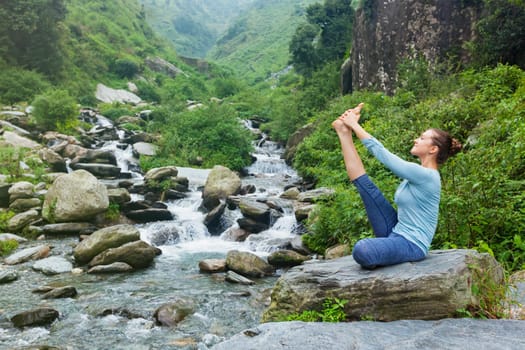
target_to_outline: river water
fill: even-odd
[[[65,274],[46,276],[32,269],[33,262],[15,266],[20,278],[12,283],[0,285],[0,349],[13,349],[42,344],[68,349],[206,349],[242,330],[258,324],[263,311],[268,304],[270,292],[280,272],[274,276],[255,280],[255,284],[249,286],[224,282],[224,274],[205,274],[199,272],[198,262],[203,259],[225,257],[228,251],[233,249],[251,251],[263,257],[294,236],[295,219],[290,205],[285,205],[285,213],[269,230],[251,236],[244,242],[233,242],[220,235],[211,235],[203,223],[204,215],[197,210],[201,200],[200,186],[204,184],[209,170],[179,168],[179,175],[190,179],[190,192],[186,198],[166,203],[176,219],[172,221],[164,221],[137,225],[143,240],[150,242],[151,237],[160,230],[177,232],[178,237],[159,247],[162,251],[151,267],[130,273],[105,275],[77,274]],[[243,178],[243,184],[253,184],[257,190],[248,196],[277,197],[285,186],[298,181],[297,174],[280,159],[282,149],[276,144],[267,140],[258,142],[255,152],[256,162],[246,170],[250,175]],[[195,313],[188,317],[174,329],[154,325],[153,314],[157,307],[179,299],[191,300],[195,305]],[[12,315],[36,307],[50,307],[60,311],[60,318],[48,327],[14,328],[9,320]],[[72,285],[78,290],[78,296],[74,298],[42,300],[33,290],[44,285],[59,286]],[[73,247],[79,242],[77,236],[43,240],[53,247],[52,254],[71,258]],[[119,165],[124,171],[136,168],[137,160],[133,158],[130,147],[124,150],[118,149],[116,140],[105,144],[102,148],[115,150]],[[226,211],[225,216],[233,222],[242,215],[238,210]],[[140,173],[133,173],[133,180],[142,181]],[[100,118],[98,123],[107,124],[107,120]],[[107,315],[105,310],[113,310],[113,314]],[[138,195],[133,195],[133,200],[140,199]]]

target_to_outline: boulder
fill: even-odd
[[[268,263],[276,267],[290,267],[299,265],[311,258],[300,254],[294,251],[290,250],[278,250],[271,253],[268,257]]]
[[[67,167],[66,162],[63,157],[53,150],[48,148],[42,148],[38,153],[40,159],[49,165],[52,171],[57,172],[67,172]]]
[[[166,166],[168,167],[153,168],[148,171],[144,176],[144,180],[146,183],[155,182],[160,182],[166,179],[168,179],[172,177],[176,177],[178,174],[178,169],[174,166]]]
[[[65,223],[49,224],[41,226],[34,227],[35,231],[40,234],[51,235],[83,235],[90,234],[97,230],[96,226],[90,223],[78,222],[71,223]]]
[[[137,222],[142,223],[158,221],[173,220],[173,215],[168,209],[156,208],[149,208],[147,209],[143,209],[130,211],[125,213],[128,218]]]
[[[195,312],[195,306],[193,302],[189,300],[181,299],[174,302],[162,305],[154,311],[154,317],[158,325],[171,327],[175,326],[187,317]]]
[[[303,243],[302,236],[298,235],[297,235],[290,241],[291,249],[303,255],[310,255],[314,253]]]
[[[11,321],[15,326],[20,328],[28,326],[42,326],[49,325],[59,317],[59,312],[54,309],[50,308],[37,308],[30,310],[26,311],[16,314],[12,317],[11,316]]]
[[[513,320],[446,319],[438,321],[406,320],[390,322],[373,322],[369,321],[333,323],[329,322],[281,322],[261,324],[256,327],[245,330],[227,340],[212,346],[210,350],[251,350],[268,349],[277,350],[300,349],[351,349],[368,350],[391,349],[414,350],[482,349],[489,350],[520,350],[525,348],[525,322]]]
[[[34,222],[40,219],[40,215],[37,210],[32,209],[18,214],[17,214],[8,220],[7,229],[12,232],[19,232],[25,227]]]
[[[135,116],[124,115],[118,118],[117,117],[116,123],[117,125],[128,124],[133,124],[141,126],[145,126],[146,124],[144,120],[139,117]]]
[[[280,196],[280,197],[285,199],[296,200],[298,197],[300,193],[300,190],[296,187],[294,186],[284,191]]]
[[[313,212],[317,206],[316,204],[312,204],[308,205],[296,205],[294,211],[294,215],[296,219],[296,221],[301,222],[309,218],[311,212]]]
[[[113,179],[118,177],[121,172],[121,168],[115,165],[110,164],[92,163],[74,163],[76,164],[71,164],[71,168],[75,170],[83,170],[87,171],[92,174],[98,178]]]
[[[284,153],[282,157],[288,165],[292,165],[298,145],[308,136],[315,130],[315,124],[309,123],[296,131],[290,136],[287,142]]]
[[[248,232],[253,233],[258,233],[266,230],[270,228],[270,225],[267,223],[259,222],[253,219],[249,218],[241,218],[237,220],[237,222],[240,228]]]
[[[494,258],[487,254],[482,254],[472,250],[445,250],[431,252],[425,260],[413,263],[406,263],[369,270],[363,269],[349,256],[337,259],[307,263],[292,268],[280,277],[273,290],[271,304],[262,317],[264,321],[272,321],[293,313],[300,313],[307,310],[322,310],[323,302],[328,298],[335,298],[349,300],[344,309],[348,320],[358,320],[366,318],[383,321],[390,321],[402,319],[415,319],[430,320],[456,316],[458,309],[480,308],[480,298],[488,289],[503,284],[503,269]],[[476,289],[481,293],[474,293]]]
[[[42,299],[50,299],[67,298],[71,298],[76,297],[78,293],[75,287],[71,286],[63,286],[65,287],[61,287],[53,288],[47,292],[42,295]]]
[[[225,167],[217,165],[210,172],[207,178],[202,195],[203,200],[202,205],[206,210],[211,210],[220,204],[220,200],[224,200],[232,195],[238,194],[241,188],[241,180],[236,173]]]
[[[2,270],[4,271],[0,271],[0,284],[8,283],[14,281],[18,279],[18,277],[19,277],[17,272],[13,270]]]
[[[301,202],[305,202],[312,203],[318,200],[332,196],[335,192],[333,189],[328,188],[324,187],[320,187],[312,190],[302,192],[298,195],[297,200]]]
[[[65,258],[56,256],[52,256],[38,261],[33,264],[32,268],[37,271],[39,271],[47,275],[53,275],[63,273],[68,273],[72,271],[73,267],[72,263]]]
[[[0,235],[0,241],[13,240],[17,241],[19,243],[27,242],[28,240],[25,238],[14,234],[8,233],[3,233],[1,234]]]
[[[125,90],[119,89],[113,89],[108,87],[103,84],[99,83],[96,88],[95,97],[99,100],[106,103],[112,103],[116,102],[123,103],[137,104],[141,102],[141,98],[131,92]]]
[[[123,204],[131,201],[131,196],[128,190],[124,188],[116,188],[114,189],[108,189],[108,196],[110,203]]]
[[[245,217],[250,218],[258,222],[264,223],[268,225],[270,224],[270,207],[264,203],[252,199],[242,198],[239,203],[239,208],[241,212]]]
[[[153,260],[157,254],[157,249],[145,242],[140,240],[124,244],[118,247],[108,249],[97,255],[89,262],[89,266],[91,267],[99,265],[108,265],[117,262],[123,262],[131,266],[136,269],[148,267],[152,264]]]
[[[21,148],[38,149],[42,147],[40,144],[26,137],[20,135],[14,132],[9,131],[5,130],[2,135],[5,143],[16,148]]]
[[[84,170],[78,170],[71,173],[60,176],[56,179],[46,194],[42,210],[42,215],[48,222],[64,222],[85,221],[90,219],[97,215],[106,211],[109,205],[108,195],[106,187],[98,181],[96,177]]]
[[[31,260],[41,259],[48,256],[51,248],[46,245],[39,245],[37,246],[28,248],[18,251],[4,259],[4,263],[8,265],[14,265],[22,263]]]
[[[108,249],[118,247],[126,243],[136,241],[140,239],[140,233],[137,228],[131,225],[115,225],[98,230],[79,243],[74,249],[73,253],[77,263],[82,264],[89,262],[92,259],[99,254]]]
[[[40,199],[35,197],[36,198],[19,198],[11,202],[10,206],[9,204],[9,209],[13,211],[14,212],[21,212],[26,211],[30,209],[40,209],[42,202]]]
[[[151,143],[143,142],[138,142],[132,145],[132,152],[135,157],[140,158],[140,156],[155,156],[157,153],[157,146]]]
[[[351,245],[347,244],[338,244],[340,245],[333,246],[326,249],[324,253],[325,259],[334,259],[349,255],[351,255],[352,251]]]
[[[32,198],[34,195],[34,186],[32,183],[25,181],[20,181],[22,182],[17,182],[12,185],[8,190],[10,203],[18,199],[27,198]]]
[[[227,282],[245,285],[251,285],[255,284],[255,282],[233,271],[227,271],[226,274],[225,279]]]
[[[88,271],[89,274],[94,274],[115,273],[119,273],[128,272],[133,270],[133,267],[126,263],[122,262],[116,262],[108,265],[98,265],[91,268]]]
[[[227,268],[235,272],[247,277],[256,277],[256,278],[273,275],[275,271],[274,267],[269,264],[262,258],[250,252],[243,252],[235,250],[227,252],[226,260],[226,264]]]
[[[224,229],[221,224],[221,219],[225,211],[226,207],[226,202],[219,202],[221,203],[208,212],[204,220],[204,224],[205,224],[211,234],[216,234],[220,233],[224,231]]]
[[[147,57],[144,62],[152,71],[161,73],[166,74],[173,78],[180,74],[184,74],[184,72],[180,69],[171,63],[157,56],[155,57]]]
[[[83,149],[82,152],[77,152],[69,164],[73,165],[79,163],[91,163],[104,164],[117,165],[117,160],[115,155],[113,151],[108,150],[92,149]]]
[[[206,260],[201,260],[198,265],[201,272],[214,273],[220,272],[224,272],[226,269],[226,260],[224,259],[204,259]]]

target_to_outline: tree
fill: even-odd
[[[473,42],[472,48],[474,59],[481,66],[487,65],[494,66],[498,63],[516,64],[525,69],[525,1],[521,0],[485,0],[485,10],[488,15],[480,20],[477,24],[478,37]]]
[[[60,51],[61,38],[61,22],[65,19],[66,9],[64,0],[19,0],[15,1],[0,1],[0,18],[2,18],[2,25],[0,25],[0,56],[8,63],[17,65],[23,68],[34,69],[51,77],[61,70],[63,60]]]
[[[312,72],[328,62],[342,59],[348,50],[351,40],[354,11],[351,5],[351,0],[325,0],[325,4],[314,4],[308,7],[306,13],[306,17],[307,23],[298,27],[290,43],[289,50],[292,56],[291,61],[298,73],[304,76],[311,76]]]
[[[314,25],[306,23],[299,26],[292,38],[289,46],[289,50],[292,56],[291,61],[293,64],[296,71],[305,76],[310,76],[317,66],[319,61],[318,59],[316,50],[314,45],[318,32],[318,28]]]

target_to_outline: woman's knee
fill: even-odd
[[[357,263],[363,267],[368,268],[374,268],[375,266],[371,253],[372,253],[367,239],[362,239],[355,244],[353,250],[352,255],[354,259]]]

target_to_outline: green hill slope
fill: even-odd
[[[290,0],[286,1],[272,0],[259,1],[248,11],[239,17],[234,24],[230,26],[223,36],[218,40],[215,46],[208,54],[208,58],[233,69],[241,76],[248,81],[259,81],[268,77],[272,73],[280,71],[287,66],[289,58],[288,48],[290,40],[295,32],[297,26],[304,21],[305,10],[309,5],[321,1],[313,0]]]
[[[217,39],[237,16],[252,5],[257,0],[216,0],[212,1],[200,0],[181,0],[177,1],[163,0],[140,0],[146,15],[147,20],[154,30],[173,43],[180,55],[195,58],[204,58]]]

